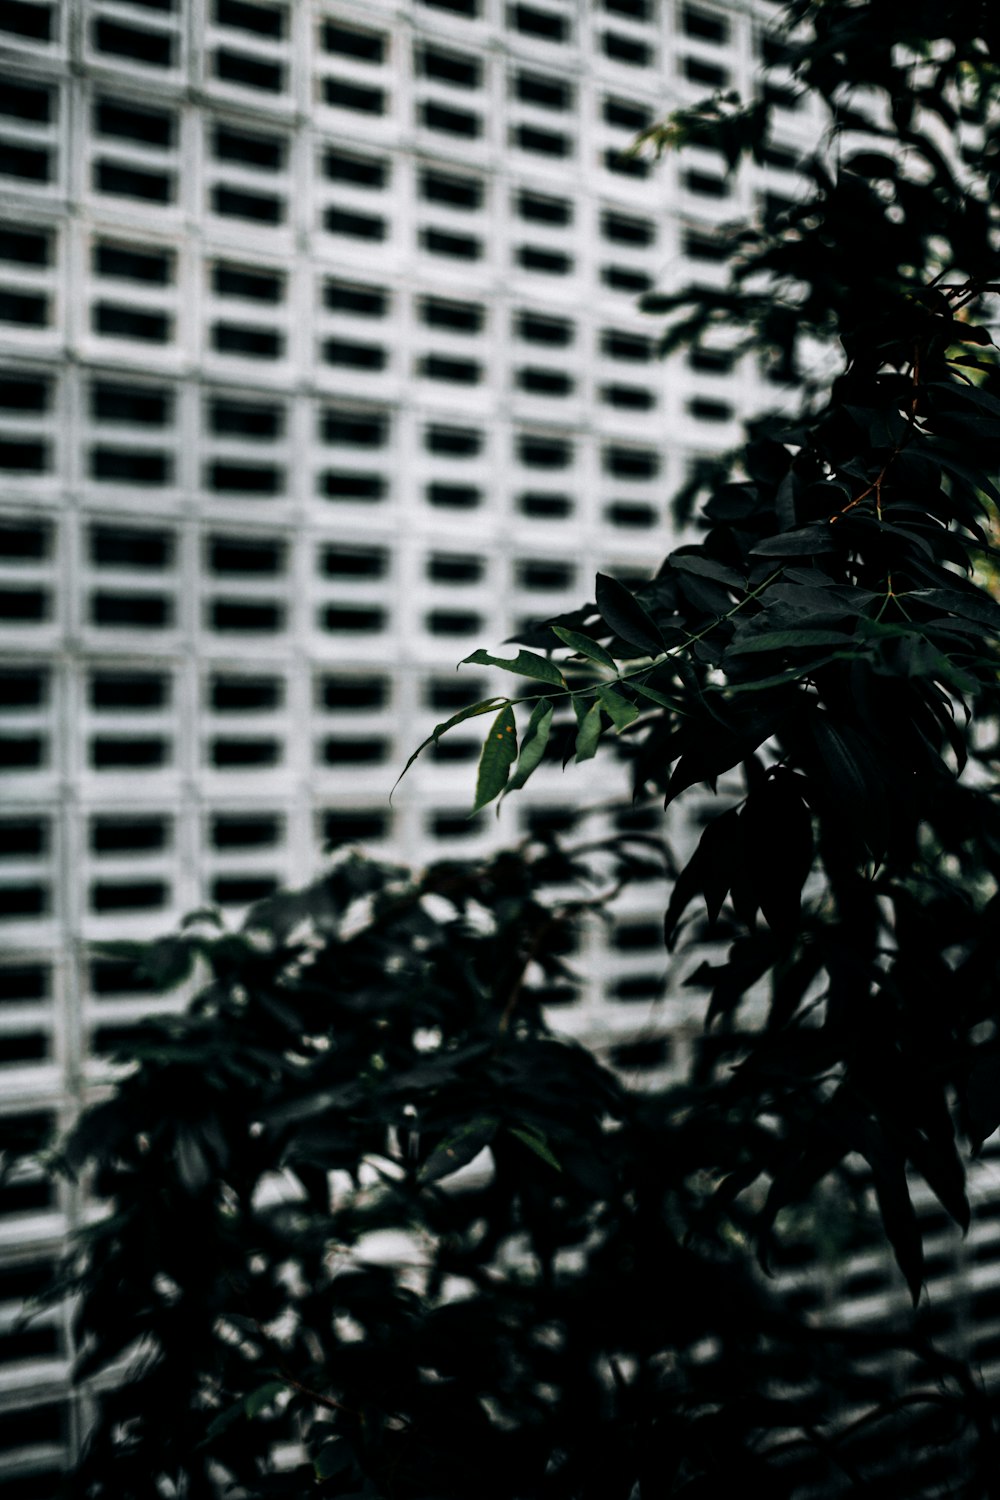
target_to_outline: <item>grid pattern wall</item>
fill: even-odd
[[[43,1139],[107,1073],[107,1054],[156,1002],[92,945],[110,937],[151,936],[206,901],[238,919],[248,904],[319,869],[324,841],[350,839],[418,863],[559,825],[579,796],[608,801],[607,771],[565,782],[543,772],[500,824],[465,817],[479,741],[460,731],[415,767],[390,810],[388,786],[429,725],[497,685],[454,662],[584,598],[598,567],[625,578],[649,575],[668,542],[665,500],[694,461],[736,441],[740,415],[761,402],[761,370],[718,356],[660,364],[654,323],[636,310],[642,291],[724,274],[714,228],[793,188],[793,152],[731,180],[708,151],[653,168],[628,145],[663,110],[715,88],[746,87],[758,54],[753,18],[738,7],[650,0],[414,0],[411,5],[241,0],[7,0],[0,10],[0,471],[0,589],[2,729],[0,1123],[8,1140]],[[43,1275],[78,1204],[28,1175],[0,1193],[0,1471],[23,1497],[42,1493],[79,1418],[61,1399],[69,1348],[60,1316],[19,1331],[14,1311]],[[685,1006],[663,995],[660,887],[625,896],[612,933],[582,938],[592,990],[561,1024],[604,1041],[621,1067],[655,1072],[680,1061]],[[814,125],[788,95],[777,100],[791,143]]]

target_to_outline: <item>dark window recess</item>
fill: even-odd
[[[383,218],[334,207],[326,209],[324,220],[326,231],[332,234],[338,234],[358,239],[380,242],[386,238],[387,226]]]
[[[57,1357],[61,1351],[61,1340],[59,1328],[51,1326],[27,1327],[16,1325],[0,1334],[0,1362],[4,1363]],[[48,1055],[47,1039],[39,1035],[34,1037],[5,1037],[1,1043],[0,1062],[8,1063],[39,1059]],[[35,1051],[25,1051],[25,1047],[35,1047]]]
[[[628,152],[611,148],[604,151],[604,164],[608,171],[621,176],[627,176],[635,178],[646,178],[651,172],[651,163],[647,160]]]
[[[485,699],[488,694],[488,683],[481,679],[468,679],[463,675],[461,681],[454,681],[448,678],[433,678],[425,685],[424,700],[427,707],[435,711],[448,710],[459,710],[471,701]]]
[[[52,235],[48,232],[26,231],[8,226],[0,227],[0,260],[16,263],[35,265],[47,265],[51,263]]]
[[[163,907],[169,899],[169,888],[165,881],[155,880],[124,882],[98,881],[93,883],[90,890],[90,906],[93,911],[99,913],[159,908]]]
[[[321,822],[322,835],[328,844],[334,846],[346,843],[381,840],[388,837],[390,829],[390,816],[384,809],[357,809],[349,811],[330,811],[322,815]]]
[[[432,426],[426,429],[424,436],[424,446],[428,451],[455,457],[474,457],[482,451],[484,440],[483,433],[475,429]]]
[[[239,602],[230,600],[216,600],[211,602],[208,613],[209,628],[221,633],[278,633],[284,628],[285,612],[280,604],[268,601]]]
[[[19,1214],[50,1210],[54,1205],[54,1184],[44,1181],[9,1183],[0,1191],[0,1215]],[[22,1412],[17,1413],[16,1443],[20,1447],[25,1441],[25,1428]],[[18,1500],[27,1500],[27,1494],[23,1482],[19,1477],[16,1492]],[[39,1500],[45,1500],[44,1490]]]
[[[0,1360],[4,1361],[56,1353],[58,1348],[58,1330],[51,1327],[18,1332],[6,1331],[0,1335]],[[0,1066],[14,1066],[43,1061],[50,1056],[50,1038],[45,1032],[0,1035]],[[45,895],[42,887],[21,887],[4,889],[2,903],[3,915],[10,917],[21,915],[45,915],[45,908],[19,911],[22,902],[30,906],[34,898]]]
[[[654,55],[652,47],[645,43],[613,32],[605,32],[602,38],[603,51],[609,59],[633,66],[648,66],[652,64]]]
[[[690,259],[714,263],[727,261],[730,251],[726,240],[690,230],[685,232],[682,243],[683,253]]]
[[[284,569],[285,555],[284,545],[280,542],[267,539],[255,539],[213,536],[209,539],[207,564],[214,574],[240,573],[258,576],[271,576],[280,575]]]
[[[0,769],[15,771],[41,768],[47,761],[48,741],[42,735],[30,734],[28,735],[0,735]]]
[[[632,295],[639,295],[651,289],[653,282],[652,277],[646,272],[611,264],[603,266],[600,273],[602,282],[613,290]]]
[[[98,135],[115,137],[168,150],[174,143],[176,124],[176,116],[172,113],[136,107],[118,100],[103,98],[97,101],[94,113],[94,128]]]
[[[444,11],[448,13],[468,18],[476,18],[479,14],[479,0],[421,0],[429,8]]]
[[[388,39],[385,33],[361,30],[326,21],[322,30],[322,46],[325,51],[376,64],[383,62],[386,55]]]
[[[625,129],[635,134],[647,128],[652,121],[652,113],[647,107],[631,102],[607,96],[603,101],[602,110],[603,121],[610,125]]]
[[[90,387],[90,414],[95,422],[161,427],[167,424],[171,415],[172,393],[165,388],[146,388],[136,384],[124,385],[98,382]]]
[[[517,98],[540,107],[558,111],[564,111],[572,108],[574,101],[574,91],[567,81],[549,76],[539,75],[522,71],[517,73],[514,83],[514,91]]]
[[[613,359],[632,362],[649,362],[653,354],[653,345],[651,340],[646,337],[613,330],[605,330],[601,337],[601,351],[604,356]]]
[[[524,4],[515,4],[508,10],[508,24],[514,29],[526,35],[557,43],[567,41],[569,28],[566,19],[559,15]]]
[[[35,1004],[49,1001],[52,997],[52,969],[45,963],[5,963],[0,968],[0,1004]],[[47,1141],[54,1124],[52,1118],[46,1115],[5,1116],[3,1121],[5,1144],[11,1144],[10,1136],[15,1137],[18,1146],[28,1150],[40,1148]]]
[[[332,338],[324,342],[323,356],[325,362],[331,365],[364,370],[383,370],[387,365],[387,352],[384,347],[336,338]]]
[[[572,460],[572,445],[566,441],[540,437],[522,436],[517,443],[517,457],[522,464],[529,467],[559,469],[568,467]]]
[[[383,499],[388,488],[384,476],[353,472],[329,470],[323,473],[320,478],[321,492],[331,499],[369,503]]]
[[[12,373],[8,375],[0,375],[0,410],[23,413],[40,413],[48,410],[50,404],[51,386],[50,381],[32,376],[23,378]]]
[[[348,182],[358,186],[380,189],[388,184],[390,165],[387,159],[351,155],[336,151],[328,151],[324,158],[324,174],[330,180]]]
[[[604,471],[621,478],[641,480],[651,479],[659,473],[660,459],[657,453],[646,450],[608,445],[603,451],[602,458]]]
[[[435,582],[458,584],[479,582],[483,576],[484,566],[482,559],[475,557],[442,554],[429,557],[426,566],[426,573],[428,578]]]
[[[565,347],[571,344],[575,337],[575,325],[567,320],[554,318],[531,313],[522,313],[517,317],[516,328],[517,336],[526,341],[553,347]]]
[[[50,553],[52,534],[50,524],[29,521],[17,522],[0,520],[0,558],[8,562],[34,562],[44,560]]]
[[[432,609],[424,615],[424,624],[433,636],[470,636],[478,630],[484,630],[483,617],[471,609]]]
[[[316,689],[317,703],[326,709],[341,710],[376,710],[386,706],[390,698],[390,682],[384,677],[360,677],[330,675],[317,678]]]
[[[426,128],[448,134],[473,139],[482,134],[482,119],[478,114],[442,105],[435,101],[424,101],[420,106],[419,113],[420,123]]]
[[[484,185],[481,180],[465,176],[458,176],[437,171],[426,170],[421,173],[419,184],[420,197],[428,201],[440,202],[451,206],[471,210],[477,209],[482,205],[484,197]]]
[[[0,114],[8,114],[16,120],[35,120],[41,125],[52,119],[52,89],[41,89],[30,84],[16,84],[9,78],[4,85],[0,98]]]
[[[687,362],[690,368],[700,372],[726,374],[733,370],[734,356],[730,351],[705,347],[693,347],[688,351]]]
[[[687,80],[700,86],[715,89],[728,87],[730,79],[729,70],[721,66],[690,56],[683,59],[682,72]]]
[[[214,879],[211,885],[211,900],[220,905],[245,905],[265,899],[274,894],[280,885],[277,877],[259,876],[221,876]]]
[[[523,515],[540,519],[564,519],[572,514],[573,506],[571,499],[567,496],[559,494],[549,494],[534,492],[520,494],[517,501],[517,508]]]
[[[642,974],[623,977],[611,986],[611,999],[626,1003],[637,1003],[653,1001],[662,996],[664,987],[663,975],[658,974]]]
[[[39,819],[21,820],[4,819],[0,824],[0,858],[13,860],[27,858],[38,858],[44,856],[48,851],[50,829],[47,821]]]
[[[433,761],[450,764],[464,764],[477,760],[479,753],[479,745],[477,741],[454,738],[442,738],[430,747],[430,756]]]
[[[92,324],[95,332],[104,336],[154,343],[168,343],[172,334],[171,320],[167,314],[100,302],[92,309]]]
[[[651,0],[604,0],[604,9],[610,13],[619,14],[637,20],[644,21],[649,19]]]
[[[125,853],[143,854],[160,851],[168,847],[170,830],[169,819],[162,817],[129,815],[124,817],[112,816],[96,817],[91,820],[89,840],[91,851],[98,855]]]
[[[543,130],[533,126],[520,125],[513,131],[513,143],[520,149],[537,154],[559,157],[571,155],[573,143],[570,137],[561,133]]]
[[[706,11],[690,6],[685,6],[681,12],[682,28],[686,35],[719,45],[725,44],[729,38],[729,23],[726,17],[716,12]]]
[[[322,440],[326,443],[375,448],[384,446],[388,438],[389,426],[387,417],[380,413],[357,413],[333,408],[323,410],[320,429]]]
[[[516,566],[516,577],[518,585],[523,589],[546,591],[569,587],[575,581],[576,569],[572,564],[551,560],[522,560]]]
[[[52,39],[53,6],[46,4],[28,3],[28,0],[4,0],[0,13],[0,30],[28,39],[39,41],[48,41]]]
[[[710,422],[728,422],[734,417],[734,408],[728,403],[698,396],[687,403],[688,412],[698,420]]]
[[[174,196],[172,174],[147,171],[117,163],[100,160],[94,165],[94,187],[96,191],[110,195],[129,197],[152,203],[170,203]]]
[[[682,174],[682,181],[687,190],[693,194],[699,196],[720,199],[728,195],[729,189],[726,180],[713,174],[693,170],[689,170]]]
[[[171,476],[168,456],[162,453],[113,448],[99,446],[91,449],[90,462],[90,477],[96,480],[143,485],[163,485],[169,482]]]
[[[663,934],[662,923],[652,922],[631,922],[615,926],[611,936],[611,946],[618,952],[632,952],[654,950],[661,950],[663,946]]]
[[[379,632],[386,625],[386,611],[379,606],[357,605],[331,605],[320,611],[321,626],[329,632],[358,634]]]
[[[19,325],[42,327],[48,324],[48,297],[42,294],[21,293],[0,288],[0,321]]]
[[[151,250],[100,241],[94,249],[94,271],[99,276],[159,285],[172,284],[174,268],[174,253],[168,250]]]
[[[382,737],[358,738],[328,738],[322,744],[322,757],[326,764],[335,765],[379,764],[384,762],[389,758],[390,748],[389,741]]]
[[[482,503],[482,492],[476,486],[436,482],[427,485],[426,494],[427,503],[434,508],[460,510],[477,508]]]
[[[39,670],[0,670],[0,707],[13,711],[37,708],[43,706],[48,697],[48,674]]]
[[[516,372],[516,382],[519,388],[528,393],[558,397],[569,397],[575,388],[575,380],[565,372],[534,367],[525,367]]]
[[[13,471],[24,473],[41,473],[46,471],[48,467],[47,445],[41,440],[24,440],[0,438],[0,470]]]
[[[261,405],[218,399],[210,401],[208,411],[208,424],[212,433],[219,435],[237,435],[260,441],[270,441],[278,438],[283,434],[285,426],[285,410],[281,406]]]
[[[235,492],[243,494],[276,495],[282,486],[283,471],[273,465],[253,465],[219,460],[207,465],[207,486],[217,492]]]
[[[215,55],[215,76],[223,81],[266,92],[279,93],[283,87],[283,66],[279,63],[267,62],[259,58],[233,52],[228,49],[218,49]]]
[[[42,622],[49,617],[49,596],[47,591],[35,588],[23,589],[0,587],[0,619],[13,623],[29,624]]]
[[[240,218],[258,223],[276,225],[284,221],[285,205],[283,200],[275,196],[250,192],[223,185],[216,185],[212,192],[212,211],[220,216]]]
[[[335,78],[325,78],[324,83],[324,101],[329,106],[371,115],[382,115],[385,111],[385,91],[381,88],[357,84],[348,80]]]
[[[284,6],[270,7],[247,3],[243,0],[216,0],[214,11],[216,23],[259,35],[281,39],[285,34],[286,11]]]
[[[257,359],[280,359],[284,351],[284,338],[279,330],[268,328],[216,322],[212,327],[212,346],[217,352]]]
[[[214,265],[212,272],[212,289],[215,295],[276,304],[284,300],[285,280],[281,274],[269,272],[255,267],[242,267],[224,263]]]
[[[8,140],[0,143],[0,173],[27,181],[44,183],[50,181],[50,155],[48,149],[16,144]]]
[[[465,55],[441,51],[435,48],[425,47],[418,52],[416,59],[418,73],[442,83],[466,89],[477,89],[482,80],[482,65],[479,59]]]
[[[321,573],[331,577],[358,578],[381,578],[385,576],[388,568],[388,554],[384,548],[352,548],[336,546],[324,548],[321,558]]]
[[[652,1069],[664,1066],[670,1061],[671,1046],[668,1038],[652,1038],[620,1043],[610,1049],[611,1062],[616,1067],[624,1069]]]
[[[286,155],[286,141],[282,138],[242,132],[229,127],[220,125],[215,128],[213,135],[213,155],[217,160],[230,161],[255,168],[276,172],[284,167]]]
[[[559,275],[571,273],[573,266],[572,257],[564,253],[533,246],[523,246],[518,249],[517,257],[518,264],[524,269],[550,275]]]
[[[90,762],[93,768],[100,771],[151,770],[166,764],[168,759],[168,742],[160,736],[126,736],[100,735],[93,738],[90,745]]]
[[[329,280],[324,283],[323,295],[324,305],[328,310],[348,313],[355,316],[380,317],[385,316],[389,306],[389,294],[387,289],[375,286],[346,283]]]
[[[173,622],[173,601],[166,596],[121,594],[98,590],[91,598],[91,619],[93,624],[103,627],[131,629],[167,629]]]
[[[485,321],[485,309],[481,305],[434,298],[423,298],[420,304],[420,319],[427,326],[444,328],[456,332],[477,333],[483,328]]]
[[[798,153],[792,150],[771,144],[764,147],[761,153],[761,160],[766,165],[784,171],[794,171],[800,164],[801,159]]]
[[[438,813],[431,816],[429,823],[432,836],[438,839],[467,838],[478,835],[482,830],[480,819],[470,819],[466,813],[458,812],[454,813]]]
[[[420,238],[421,247],[429,253],[457,259],[476,260],[482,257],[482,243],[477,237],[456,234],[437,229],[429,228],[421,231]]]
[[[272,738],[243,738],[239,739],[217,738],[209,742],[209,757],[211,764],[220,769],[255,767],[259,768],[275,766],[281,763],[281,742]]]
[[[91,528],[89,538],[90,561],[97,567],[116,567],[161,570],[169,567],[173,560],[173,537],[169,532],[125,527],[97,525]]]
[[[482,377],[482,366],[476,361],[459,359],[432,354],[426,356],[420,361],[419,372],[422,376],[455,384],[478,384]]]
[[[642,246],[650,246],[656,241],[656,226],[650,221],[607,212],[602,215],[601,228],[603,237],[611,242]]]
[[[656,397],[654,392],[644,388],[617,384],[601,387],[600,397],[604,403],[622,409],[637,410],[650,410],[656,405]]]
[[[284,700],[284,684],[282,678],[217,675],[211,678],[208,691],[209,702],[214,711],[222,713],[247,713],[272,711],[280,708]]]
[[[173,63],[173,38],[167,33],[143,30],[101,18],[95,22],[93,30],[94,47],[99,52],[127,58],[135,62],[161,68],[170,68]]]
[[[155,673],[110,673],[98,672],[91,676],[89,686],[89,699],[91,707],[97,711],[151,711],[166,708],[170,702],[170,680],[166,675]]]
[[[0,1302],[18,1302],[36,1297],[44,1290],[56,1269],[55,1263],[48,1261],[39,1261],[35,1258],[28,1264],[3,1266],[0,1270]]]
[[[284,831],[283,819],[277,814],[270,814],[250,816],[239,814],[217,814],[210,819],[210,843],[217,849],[272,847],[280,842]]]
[[[573,214],[573,205],[567,200],[552,198],[529,192],[520,192],[517,198],[517,212],[520,217],[530,221],[565,226],[572,222]]]

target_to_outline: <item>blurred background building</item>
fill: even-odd
[[[567,820],[582,797],[593,809],[589,831],[659,825],[642,809],[609,810],[626,778],[542,771],[500,818],[467,819],[478,753],[477,724],[455,733],[416,765],[389,807],[388,789],[430,726],[500,683],[457,660],[587,598],[597,568],[628,580],[652,575],[671,538],[668,500],[696,461],[735,444],[741,416],[781,396],[750,358],[656,358],[657,322],[637,309],[642,292],[726,274],[716,228],[794,190],[795,147],[819,127],[791,92],[775,91],[783,135],[766,164],[727,180],[722,159],[695,150],[657,165],[628,149],[637,132],[677,105],[730,86],[746,93],[767,42],[749,6],[697,0],[70,0],[5,0],[0,7],[0,579],[3,808],[0,830],[0,1121],[8,1144],[44,1139],[108,1073],[108,1055],[159,1001],[138,991],[129,971],[91,951],[102,939],[153,936],[205,903],[238,922],[252,901],[315,874],[332,839],[414,863],[472,854]],[[20,1301],[41,1283],[81,1204],[24,1174],[0,1188],[0,1496],[43,1500],[86,1418],[64,1398],[70,1346],[62,1316],[18,1324]],[[624,895],[614,927],[583,938],[584,998],[560,1019],[630,1070],[671,1067],[690,1002],[663,995],[662,884]]]

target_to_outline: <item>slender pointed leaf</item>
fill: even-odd
[[[623,697],[613,686],[603,685],[597,689],[597,698],[602,708],[608,713],[616,730],[620,732],[639,717],[639,710],[637,706]]]
[[[578,728],[575,744],[575,761],[580,762],[592,758],[595,754],[602,729],[601,716],[601,705],[595,701],[583,717]]]
[[[555,706],[545,697],[536,704],[522,739],[516,767],[506,786],[504,795],[521,788],[541,762],[550,736]]]
[[[606,624],[624,641],[653,655],[659,655],[664,649],[664,643],[656,623],[630,591],[620,582],[598,572],[596,580],[596,597],[597,607]]]
[[[558,638],[577,653],[616,672],[617,666],[613,658],[605,649],[586,635],[554,624],[551,629]]]
[[[507,703],[492,723],[483,745],[479,761],[475,800],[473,811],[478,811],[502,791],[507,782],[510,768],[517,757],[517,744],[516,725],[513,708]]]
[[[550,684],[554,686],[566,688],[565,680],[556,666],[546,658],[524,649],[520,650],[515,658],[505,659],[490,656],[485,650],[480,649],[463,660],[462,664],[476,664],[498,668]]]
[[[435,726],[432,732],[417,748],[410,756],[393,787],[393,792],[423,750],[433,743],[436,743],[447,730],[469,719],[495,710],[499,704],[505,704],[510,701],[501,694],[486,700],[481,700],[463,709],[447,720]]]

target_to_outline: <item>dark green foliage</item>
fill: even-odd
[[[604,878],[548,843],[477,866],[435,867],[419,883],[354,860],[313,889],[259,907],[247,933],[207,937],[198,925],[141,958],[166,987],[200,963],[211,971],[189,1016],[151,1028],[135,1047],[139,1068],[82,1120],[65,1150],[111,1207],[77,1247],[84,1374],[139,1348],[130,1380],[110,1393],[75,1492],[145,1500],[167,1475],[191,1498],[231,1479],[247,1494],[377,1496],[392,1500],[641,1500],[727,1496],[748,1483],[770,1495],[803,1496],[821,1482],[866,1493],[995,1495],[997,1398],[971,1369],[932,1350],[919,1316],[861,1334],[795,1316],[757,1267],[781,1268],[836,1222],[841,1251],[874,1232],[888,1242],[916,1302],[925,1274],[911,1181],[922,1177],[959,1231],[969,1223],[964,1161],[1000,1123],[998,605],[992,596],[1000,378],[988,324],[998,278],[995,138],[955,151],[958,118],[996,122],[998,17],[983,0],[795,0],[780,50],[796,84],[830,110],[801,201],[729,230],[731,284],[648,299],[668,320],[664,348],[730,334],[788,381],[810,377],[798,416],[761,418],[730,465],[704,467],[684,502],[702,497],[700,540],[680,546],[641,589],[599,576],[594,602],[537,629],[514,658],[469,657],[544,684],[544,695],[477,702],[434,731],[490,713],[474,805],[517,790],[543,759],[601,754],[612,730],[630,750],[636,794],[674,800],[706,785],[720,799],[673,885],[664,921],[669,948],[708,950],[688,982],[707,993],[706,1028],[688,1084],[667,1094],[637,1094],[543,1025],[530,965],[567,984],[571,924],[650,855],[636,840],[598,853]],[[654,143],[714,145],[730,163],[768,151],[774,94],[748,104],[718,98],[653,130]],[[287,1474],[268,1469],[273,1443],[295,1435],[309,1460]],[[569,698],[576,732],[549,732]],[[396,1233],[377,1261],[369,1232]],[[277,1170],[285,1201],[259,1192]]]

